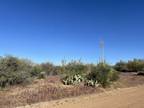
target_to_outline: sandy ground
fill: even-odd
[[[144,108],[144,86],[137,86],[139,87],[134,87],[118,89],[110,91],[106,91],[106,92],[100,94],[96,94],[84,96],[77,97],[73,98],[65,99],[54,101],[48,102],[44,102],[32,105],[23,107],[18,107],[21,108]]]

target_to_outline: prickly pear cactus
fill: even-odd
[[[72,75],[74,76],[69,76],[65,77],[62,81],[65,85],[71,85],[78,84],[84,80],[84,78],[80,75]]]

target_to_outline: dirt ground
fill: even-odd
[[[144,108],[144,86],[136,86],[138,87],[123,88],[115,90],[109,91],[107,91],[103,93],[90,95],[77,97],[75,98],[64,99],[57,101],[48,102],[44,102],[36,104],[30,106],[22,107],[18,107],[21,108]]]

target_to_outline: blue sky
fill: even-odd
[[[144,58],[144,0],[0,0],[0,55],[2,56],[8,54],[33,60],[35,62],[41,62],[50,61],[59,64],[61,60],[65,58],[66,60],[77,59],[81,59],[86,62],[91,62],[96,63],[98,60],[100,55],[99,42],[102,38],[105,42],[105,55],[107,62],[111,63],[115,63],[121,59],[126,60],[134,58]]]

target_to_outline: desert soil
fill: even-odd
[[[59,100],[55,101],[47,102],[43,102],[31,105],[30,106],[20,107],[18,108],[144,108],[144,87],[142,84],[141,86],[126,88],[116,89],[111,91],[107,91],[103,93],[98,94],[94,94],[85,96],[81,96],[73,98]]]

